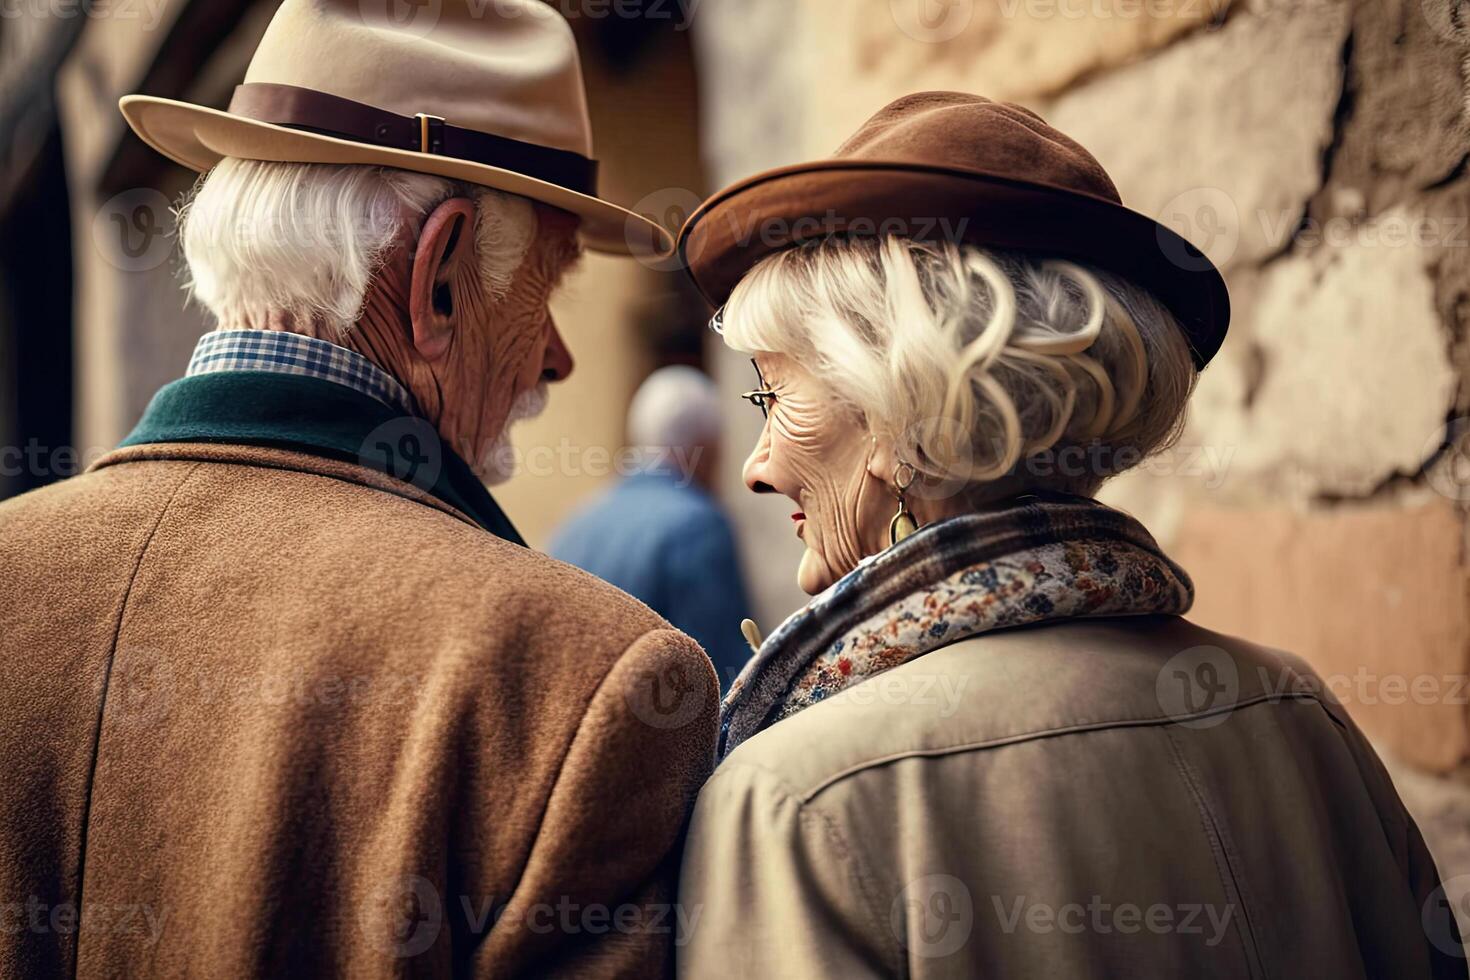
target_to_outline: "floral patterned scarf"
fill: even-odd
[[[1149,533],[1132,517],[1088,498],[1048,493],[1017,498],[997,509],[952,518],[927,526],[898,544],[869,558],[785,621],[764,642],[733,685],[723,704],[720,749],[721,758],[758,731],[850,686],[938,648],[991,630],[1076,617],[1184,613],[1193,602],[1193,586],[1186,572],[1165,556]]]

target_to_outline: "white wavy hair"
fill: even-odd
[[[1110,273],[1078,263],[947,242],[928,243],[897,237],[816,240],[766,257],[746,275],[733,292],[722,316],[725,342],[739,351],[783,353],[800,361],[844,405],[860,413],[870,432],[893,440],[898,456],[933,481],[981,499],[987,484],[1004,481],[1011,486],[1093,495],[1104,480],[1170,445],[1183,429],[1184,409],[1198,376],[1184,335],[1171,314],[1150,293]],[[1069,449],[1079,465],[1056,465]]]
[[[382,167],[272,162],[225,158],[197,183],[178,211],[179,233],[189,273],[186,288],[222,325],[257,322],[272,313],[285,313],[301,324],[319,316],[338,337],[345,335],[360,317],[369,287],[405,224],[415,231],[436,205],[461,194],[476,200],[478,209],[475,237],[484,283],[491,299],[502,298],[536,238],[537,222],[533,206],[527,199],[459,181]]]

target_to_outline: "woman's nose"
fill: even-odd
[[[548,336],[541,375],[542,380],[548,382],[559,382],[567,379],[574,367],[574,361],[553,319],[548,315]]]
[[[775,488],[769,478],[770,456],[769,425],[763,427],[757,443],[742,469],[742,477],[747,488],[756,493],[775,493]]]

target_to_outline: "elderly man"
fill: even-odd
[[[568,25],[534,0],[434,5],[434,19],[373,23],[354,2],[285,0],[227,112],[134,96],[122,108],[143,140],[207,174],[181,218],[193,296],[217,319],[182,378],[161,390],[124,446],[81,476],[0,506],[0,840],[0,977],[188,976],[660,976],[694,916],[669,904],[678,837],[691,799],[711,766],[718,686],[699,647],[640,604],[586,574],[526,550],[480,481],[504,477],[503,433],[573,369],[547,301],[581,246],[628,252],[660,247],[656,228],[596,198],[581,74]]]
[[[700,643],[712,660],[724,686],[731,684],[752,653],[741,635],[741,623],[750,613],[730,522],[710,492],[724,425],[716,388],[707,375],[689,366],[668,366],[655,371],[642,383],[629,408],[627,427],[629,441],[637,449],[638,468],[572,517],[556,534],[548,553],[586,570],[637,597]]]

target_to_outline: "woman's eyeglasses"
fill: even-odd
[[[741,398],[750,402],[760,408],[764,419],[769,417],[769,404],[776,399],[775,392],[767,387],[758,365],[753,357],[750,361],[756,372],[760,388],[740,394]],[[726,307],[722,306],[714,313],[709,325],[711,330],[723,336],[723,321]]]
[[[768,418],[769,412],[768,405],[777,398],[775,392],[767,387],[758,365],[753,357],[751,362],[757,374],[758,384],[762,387],[740,394],[741,398],[749,401],[760,409],[764,418]]]

